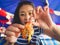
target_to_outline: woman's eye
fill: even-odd
[[[20,14],[20,16],[25,16],[25,14]]]
[[[32,13],[29,13],[29,15],[32,15]]]

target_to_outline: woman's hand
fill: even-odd
[[[24,26],[19,24],[12,24],[12,25],[8,27],[5,33],[7,37],[6,38],[7,41],[13,43],[17,41],[17,39],[20,35],[20,30],[24,28]]]
[[[33,13],[36,20],[39,25],[39,27],[43,28],[44,29],[51,29],[53,24],[53,22],[51,16],[49,14],[49,9],[46,5],[43,9],[41,6],[38,6],[34,11]]]

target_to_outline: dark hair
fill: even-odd
[[[24,5],[31,5],[34,9],[34,6],[32,2],[28,1],[22,1],[21,3],[20,1],[15,11],[13,21],[12,23],[17,23],[22,24],[19,18],[19,9]]]

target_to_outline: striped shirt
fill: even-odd
[[[31,40],[30,43],[31,44],[37,44],[38,40],[41,40],[37,37],[40,35],[41,31],[41,29],[40,29],[36,26],[32,28],[34,28],[34,35],[33,35]],[[28,40],[27,39],[23,39],[21,34],[20,37],[19,36],[16,43],[19,45],[28,45]]]

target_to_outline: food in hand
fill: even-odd
[[[24,30],[21,30],[21,33],[23,38],[27,38],[27,34],[28,36],[28,42],[30,42],[31,38],[31,37],[34,33],[34,31],[33,27],[31,23],[26,23]]]

